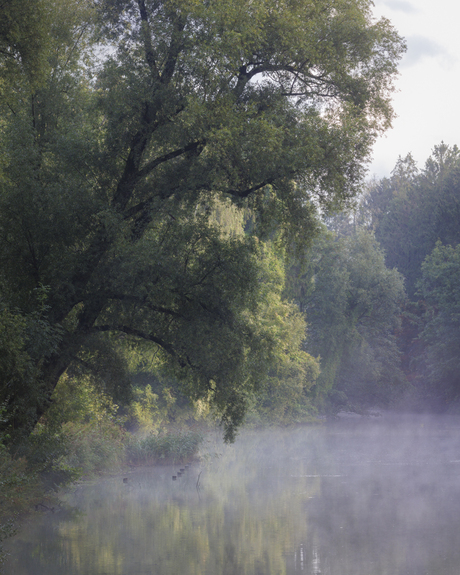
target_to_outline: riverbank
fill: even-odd
[[[196,458],[204,437],[203,431],[179,429],[140,435],[130,434],[119,426],[106,424],[103,426],[73,425],[53,434],[46,432],[39,433],[32,437],[29,443],[11,455],[4,447],[0,452],[0,566],[5,559],[2,542],[15,534],[26,517],[34,513],[52,512],[59,505],[58,490],[62,487],[79,481],[112,474],[124,474],[131,469],[157,465],[187,463]]]

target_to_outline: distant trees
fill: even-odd
[[[408,295],[412,298],[415,294],[423,260],[433,249],[438,240],[448,244],[456,245],[460,240],[460,194],[459,190],[460,166],[460,152],[458,148],[442,144],[435,147],[423,170],[419,171],[410,155],[399,159],[390,178],[385,178],[373,186],[364,201],[363,208],[367,215],[368,223],[375,231],[376,238],[380,243],[386,254],[386,262],[389,267],[395,267],[405,276]]]
[[[396,341],[396,332],[400,324],[401,305],[405,297],[403,278],[396,270],[390,270],[385,266],[383,253],[372,235],[363,229],[359,229],[347,236],[338,236],[334,233],[324,232],[313,245],[308,255],[309,265],[306,273],[296,277],[290,285],[296,300],[306,315],[308,326],[305,349],[320,361],[321,372],[312,390],[319,401],[328,404],[330,409],[383,405],[388,405],[401,390],[404,379],[400,366],[400,359]],[[294,267],[291,273],[297,273]]]
[[[385,262],[390,267],[395,267],[404,276],[410,303],[406,304],[403,315],[403,328],[400,333],[398,344],[404,358],[404,368],[407,377],[416,387],[419,399],[426,405],[445,409],[458,399],[457,357],[458,353],[458,327],[456,323],[457,308],[460,302],[456,281],[458,250],[460,239],[460,151],[456,146],[450,147],[443,143],[435,147],[423,170],[418,170],[411,156],[399,159],[391,176],[371,185],[370,193],[364,197],[360,207],[360,216],[362,223],[375,231],[375,236],[385,252]]]
[[[445,246],[438,242],[435,248],[422,264],[421,277],[418,284],[419,290],[419,296],[425,301],[424,326],[420,336],[425,345],[422,356],[419,361],[423,362],[426,393],[444,407],[449,404],[460,400],[460,244]]]

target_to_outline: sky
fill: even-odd
[[[460,3],[453,0],[375,0],[374,16],[379,17],[384,16],[389,19],[400,35],[406,39],[408,49],[399,66],[400,75],[395,83],[397,91],[393,96],[393,106],[397,115],[392,128],[375,143],[373,158],[368,175],[379,178],[389,176],[399,156],[405,157],[410,151],[416,161],[419,169],[423,168],[434,147],[442,142],[460,147],[460,122],[459,103],[460,81]]]

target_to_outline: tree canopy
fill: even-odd
[[[319,358],[321,371],[313,389],[317,399],[333,411],[343,408],[359,409],[363,406],[389,405],[403,388],[403,374],[400,368],[400,358],[395,334],[400,324],[401,305],[405,298],[403,278],[396,270],[390,270],[385,266],[383,253],[372,234],[365,230],[359,229],[346,236],[339,236],[335,233],[325,231],[314,243],[308,254],[309,266],[303,274],[298,274],[295,267],[291,270],[290,293],[306,315],[308,324],[306,341],[303,347],[312,355]]]
[[[366,214],[367,222],[375,231],[376,237],[386,252],[386,262],[389,267],[395,267],[406,277],[408,294],[413,298],[417,288],[416,284],[421,274],[421,266],[424,259],[433,249],[437,241],[454,245],[460,241],[460,230],[458,226],[460,211],[458,188],[460,161],[460,152],[456,146],[451,147],[442,143],[434,148],[423,169],[419,171],[410,153],[404,158],[399,158],[390,178],[385,178],[371,187],[370,193],[364,199],[363,210]]]
[[[441,143],[435,147],[420,171],[411,155],[399,158],[390,177],[371,183],[368,193],[362,198],[356,218],[363,226],[371,228],[384,251],[386,264],[397,269],[405,277],[408,299],[401,311],[403,325],[398,336],[398,345],[403,357],[403,365],[406,377],[414,386],[416,401],[422,407],[432,409],[453,409],[458,400],[458,378],[456,374],[458,342],[457,323],[458,291],[455,284],[458,264],[458,246],[460,242],[459,218],[460,214],[460,153],[458,148]]]
[[[97,0],[61,0],[47,4],[53,9],[45,48],[48,70],[41,85],[31,84],[26,74],[9,79],[0,122],[0,286],[9,308],[24,316],[37,312],[37,290],[46,289],[46,322],[52,332],[60,335],[35,360],[42,395],[30,394],[29,404],[20,408],[18,390],[2,387],[1,397],[10,410],[9,425],[19,429],[32,425],[47,409],[55,385],[72,363],[89,362],[99,347],[116,349],[120,341],[130,345],[150,344],[163,355],[191,398],[206,398],[221,414],[229,439],[242,419],[249,394],[259,385],[277,354],[277,342],[261,318],[273,277],[264,262],[261,240],[272,237],[299,251],[318,231],[317,215],[343,206],[356,195],[373,140],[392,123],[391,85],[405,44],[386,19],[374,21],[368,0],[277,0],[249,3],[244,0]],[[216,201],[227,201],[252,213],[249,233],[236,237],[222,232],[209,218]],[[18,47],[19,62],[27,66],[26,50]],[[16,33],[26,42],[28,32],[19,25]],[[0,30],[0,41],[18,45]]]
[[[37,86],[44,77],[48,67],[47,56],[47,51],[49,43],[49,36],[47,28],[50,24],[49,12],[52,6],[47,0],[31,0],[27,2],[23,0],[7,0],[0,5],[0,95],[19,79],[24,73],[33,87]]]
[[[424,325],[421,338],[425,345],[421,359],[423,363],[425,380],[430,395],[439,401],[444,407],[450,403],[459,401],[460,383],[459,371],[460,331],[460,244],[454,247],[449,245],[445,246],[438,241],[435,248],[424,261],[422,265],[422,273],[418,284],[419,294],[426,303],[424,318]]]

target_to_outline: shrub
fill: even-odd
[[[144,438],[133,438],[129,443],[127,447],[127,458],[130,463],[138,465],[149,465],[156,463],[179,462],[189,460],[196,456],[200,445],[203,441],[203,437],[200,433],[192,432],[178,432],[159,435],[151,434]]]
[[[101,420],[97,423],[76,423],[70,422],[63,425],[63,431],[67,438],[68,450],[61,463],[72,469],[79,470],[83,473],[92,473],[104,470],[120,468],[124,462],[125,454],[126,432],[114,422]]]

